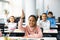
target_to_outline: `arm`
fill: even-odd
[[[26,28],[22,27],[24,15],[24,11],[22,9],[22,14],[19,22],[18,23],[18,29],[24,30]]]
[[[18,23],[18,29],[22,30],[26,29],[22,26],[23,22],[23,20],[22,17]]]
[[[37,25],[41,26],[40,25],[40,18],[38,18],[37,23]]]
[[[47,22],[48,26],[47,24],[47,29],[50,29],[50,21]]]
[[[56,20],[54,18],[52,21],[52,26],[56,26]]]

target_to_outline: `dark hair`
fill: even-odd
[[[48,16],[49,14],[53,15],[53,13],[52,12],[48,12]]]
[[[15,20],[15,17],[14,16],[10,16],[13,17]]]
[[[32,17],[34,17],[37,22],[37,17],[34,15],[30,15],[29,18]]]
[[[41,14],[43,15],[43,14],[47,16],[47,14],[45,13]]]
[[[14,19],[14,23],[15,21],[15,17],[14,16],[10,16],[8,20],[6,21],[10,22],[10,17],[13,17]]]

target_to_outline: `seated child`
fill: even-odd
[[[7,23],[8,29],[10,31],[14,31],[16,29],[17,25],[18,24],[13,21],[15,21],[15,17],[13,16],[12,15],[9,19],[9,23]]]
[[[53,19],[53,13],[52,12],[48,12],[48,19],[50,22],[51,27],[55,27],[56,25],[56,21],[54,17]]]
[[[42,20],[40,20],[39,24],[42,29],[43,27],[43,30],[49,30],[50,28],[50,23],[47,19],[47,15],[48,14],[44,13],[42,15]]]

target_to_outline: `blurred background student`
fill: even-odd
[[[9,19],[7,24],[5,25],[7,26],[9,31],[14,31],[16,28],[17,27],[17,23],[15,23],[15,17],[13,16],[12,15]]]
[[[42,15],[42,21],[41,19],[39,23],[41,28],[43,28],[43,30],[49,30],[50,28],[50,23],[47,19],[47,15],[48,14],[44,13]]]
[[[50,25],[51,27],[55,27],[56,25],[56,21],[54,17],[52,12],[48,12],[48,20],[50,21]]]

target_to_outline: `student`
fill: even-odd
[[[37,26],[36,21],[37,23],[37,19],[36,16],[32,15],[29,16],[28,20],[29,21],[27,26],[26,24],[26,27],[22,27],[23,19],[23,13],[18,24],[18,29],[25,31],[25,37],[30,38],[42,38],[43,35],[41,29]]]
[[[50,23],[47,19],[47,15],[48,14],[44,13],[42,15],[42,20],[40,20],[40,24],[39,22],[41,28],[43,28],[43,30],[49,30],[50,28]]]
[[[50,22],[51,27],[55,27],[56,25],[55,17],[54,19],[53,17],[53,13],[52,12],[48,12],[48,19]]]
[[[9,19],[9,22],[7,24],[9,32],[10,31],[14,31],[16,29],[17,25],[18,24],[13,21],[15,21],[15,17],[13,16],[12,15]]]

